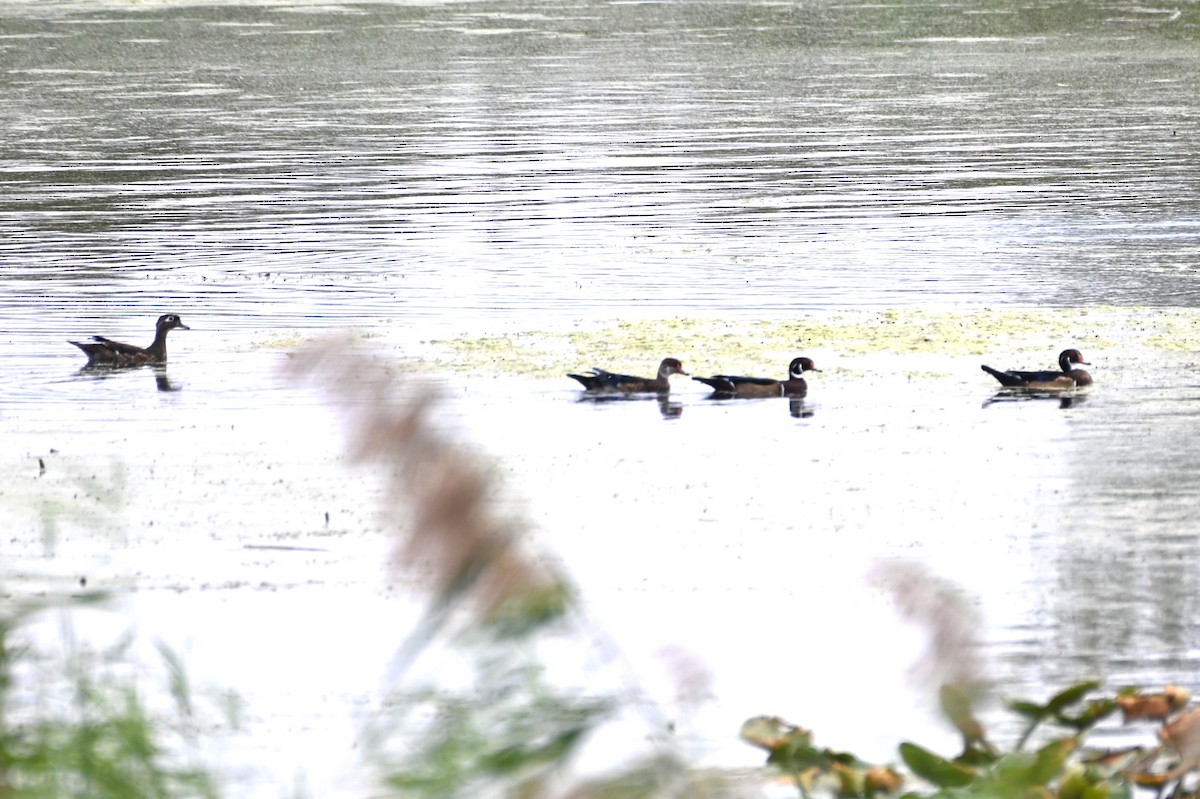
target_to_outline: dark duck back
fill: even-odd
[[[159,317],[156,324],[156,333],[153,341],[147,348],[115,341],[101,336],[93,336],[89,342],[68,341],[85,353],[88,358],[88,366],[135,366],[145,364],[163,364],[167,361],[166,339],[169,331],[175,329],[189,330],[177,314],[167,314]]]
[[[568,376],[580,382],[587,391],[605,393],[641,393],[645,392],[666,393],[670,390],[669,377],[674,374],[686,374],[680,361],[674,358],[666,358],[661,362],[656,379],[619,374],[596,368],[585,374],[568,373]]]
[[[1075,367],[1076,364],[1089,365],[1078,350],[1068,349],[1059,354],[1059,371],[1048,370],[1042,371],[1001,371],[982,364],[981,369],[994,377],[1003,385],[1008,387],[1046,390],[1049,389],[1065,389],[1089,385],[1093,382],[1090,375],[1087,371]]]

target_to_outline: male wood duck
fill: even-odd
[[[1016,387],[1042,390],[1053,389],[1066,389],[1089,385],[1093,382],[1089,373],[1082,369],[1074,368],[1075,364],[1090,365],[1076,349],[1068,349],[1060,353],[1058,360],[1061,371],[1000,371],[985,365],[981,366],[982,370],[990,374],[1006,387]]]
[[[670,391],[669,377],[674,374],[687,375],[680,361],[674,358],[666,358],[660,364],[657,377],[653,379],[613,373],[594,367],[589,374],[568,374],[568,376],[580,382],[587,391],[607,393],[666,393]]]
[[[789,366],[789,378],[784,381],[767,378],[721,375],[716,375],[709,377],[694,377],[692,378],[711,387],[715,395],[724,397],[752,398],[786,396],[793,397],[804,397],[807,392],[807,384],[802,375],[806,371],[819,371],[812,360],[806,357],[800,357],[792,360]]]
[[[135,366],[145,364],[163,364],[167,361],[166,340],[168,332],[173,329],[189,330],[177,314],[167,314],[159,317],[156,324],[156,334],[152,343],[145,348],[114,341],[101,336],[93,336],[91,342],[68,342],[81,349],[88,357],[88,366]]]

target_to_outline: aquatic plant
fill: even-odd
[[[212,718],[199,711],[181,661],[168,648],[159,647],[167,673],[167,686],[160,693],[172,697],[169,711],[152,712],[135,676],[129,673],[131,636],[99,652],[75,639],[67,615],[98,605],[107,597],[94,592],[65,597],[13,602],[0,614],[0,797],[7,799],[168,799],[172,797],[219,797],[217,776],[203,763],[202,730],[208,728]],[[49,652],[34,644],[31,630],[53,613],[60,613],[62,652]]]
[[[767,763],[789,776],[804,798],[817,791],[844,799],[900,794],[947,799],[978,797],[1006,799],[1128,799],[1139,786],[1156,788],[1161,796],[1173,785],[1173,796],[1195,797],[1195,790],[1182,787],[1188,774],[1200,770],[1200,709],[1185,710],[1191,693],[1175,685],[1151,694],[1127,687],[1105,696],[1098,681],[1081,682],[1058,692],[1045,701],[1011,700],[1005,706],[1019,720],[1022,731],[1007,749],[990,739],[974,708],[990,690],[977,657],[974,616],[960,591],[913,564],[890,563],[877,572],[877,581],[891,591],[900,614],[926,627],[931,644],[917,672],[937,682],[940,711],[962,736],[962,751],[955,755],[941,755],[910,741],[901,743],[897,750],[905,771],[892,764],[871,764],[850,753],[816,747],[813,732],[775,717],[755,717],[743,723],[741,739],[767,752]],[[1114,750],[1089,745],[1088,736],[1119,712],[1125,725],[1148,720],[1162,723],[1157,746],[1136,745]],[[1164,769],[1157,765],[1163,754],[1175,757]]]

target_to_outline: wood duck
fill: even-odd
[[[985,365],[981,366],[982,370],[990,374],[1006,387],[1016,387],[1042,390],[1053,389],[1066,389],[1089,385],[1093,382],[1089,373],[1082,369],[1074,368],[1074,364],[1090,365],[1076,349],[1063,350],[1058,359],[1060,371],[1000,371]]]
[[[81,349],[88,357],[88,366],[135,366],[145,364],[163,364],[167,361],[166,340],[168,332],[173,329],[189,330],[177,314],[167,314],[159,317],[156,324],[156,333],[153,342],[145,348],[114,341],[101,336],[93,336],[91,342],[68,342]]]
[[[669,377],[674,374],[687,375],[680,361],[674,358],[666,358],[660,364],[657,377],[652,379],[613,373],[594,367],[589,374],[568,374],[568,376],[580,382],[587,391],[609,393],[641,393],[645,392],[666,393],[670,391]]]
[[[789,378],[784,381],[767,378],[721,375],[716,375],[709,377],[693,377],[693,379],[710,386],[716,396],[725,397],[751,398],[785,396],[794,397],[804,397],[807,392],[807,384],[802,376],[805,371],[819,371],[812,360],[806,357],[800,357],[792,360],[789,366]]]

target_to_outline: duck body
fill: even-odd
[[[567,375],[581,383],[587,391],[599,393],[668,393],[670,389],[669,377],[674,374],[687,375],[680,361],[674,358],[666,358],[660,364],[657,377],[647,378],[615,373],[594,367],[588,374],[569,374]]]
[[[981,369],[994,377],[1005,387],[1022,388],[1042,390],[1068,389],[1092,384],[1093,380],[1086,370],[1076,368],[1076,364],[1089,365],[1078,350],[1068,349],[1059,354],[1059,371],[1048,370],[1042,371],[1001,371],[982,364]]]
[[[145,364],[165,364],[167,359],[166,340],[168,332],[173,329],[189,330],[177,314],[166,314],[159,317],[156,324],[156,333],[153,341],[147,348],[115,341],[101,336],[93,336],[89,342],[68,341],[85,353],[88,358],[87,366],[137,366]]]
[[[783,381],[767,378],[724,375],[716,375],[709,377],[692,377],[713,389],[714,395],[719,397],[756,398],[785,396],[792,397],[804,397],[807,393],[807,384],[803,376],[804,371],[819,371],[811,359],[803,357],[793,359],[789,366],[789,377]]]

